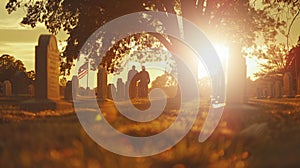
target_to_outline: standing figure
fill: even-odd
[[[136,77],[138,73],[138,71],[136,70],[134,65],[133,65],[131,70],[129,70],[126,83],[126,97],[130,96],[129,97],[130,99],[138,97],[137,96],[137,77]]]
[[[150,83],[150,79],[149,74],[145,69],[145,66],[142,66],[142,70],[143,71],[139,72],[138,76],[139,84],[138,82],[139,97],[143,98],[147,98],[148,96],[148,84]]]

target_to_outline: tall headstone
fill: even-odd
[[[257,98],[259,99],[263,98],[262,94],[262,90],[259,86],[257,89]]]
[[[100,65],[98,69],[97,78],[97,98],[103,100],[107,98],[107,72],[106,68],[101,65]]]
[[[58,100],[60,99],[59,76],[60,59],[59,55],[59,51],[57,45],[57,41],[54,35],[41,35],[39,38],[38,42],[38,46],[36,46],[35,55],[35,68],[36,72],[35,87],[35,97],[38,99]]]
[[[72,79],[72,92],[73,100],[75,100],[77,98],[79,86],[79,80],[77,76],[73,76]]]
[[[299,74],[297,74],[296,83],[297,81],[297,90],[296,91],[297,97],[300,97],[300,74],[298,71]]]
[[[281,98],[282,96],[282,82],[280,80],[276,80],[274,83],[274,97],[277,98]]]
[[[0,96],[4,95],[3,94],[3,82],[0,82]]]
[[[4,96],[12,96],[12,85],[10,81],[6,80],[3,82],[3,90]]]
[[[295,72],[297,88],[296,88],[297,90],[296,91],[297,97],[300,97],[300,37],[299,35],[298,46],[294,49],[295,65]]]
[[[72,100],[72,81],[68,81],[66,84],[65,93],[64,91],[64,96],[65,100]]]
[[[292,76],[290,72],[288,72],[284,74],[283,79],[283,96],[286,97],[292,97],[294,96],[293,81]]]
[[[116,96],[118,100],[121,100],[125,98],[125,85],[123,81],[122,82],[122,78],[118,78],[117,83],[117,95]]]
[[[35,85],[32,84],[28,85],[28,92],[29,96],[33,97],[34,95],[34,86]]]
[[[108,87],[107,92],[108,90],[107,98],[113,100],[116,96],[116,86],[115,88],[114,84],[109,84]]]

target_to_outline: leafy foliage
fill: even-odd
[[[25,73],[26,69],[22,61],[21,60],[17,60],[12,56],[5,54],[0,57],[0,82],[3,82],[4,80],[8,80],[18,71],[24,71]]]
[[[67,46],[63,54],[66,62],[61,64],[61,69],[64,73],[66,69],[70,69],[73,61],[79,56],[79,51],[88,38],[95,30],[109,21],[120,16],[134,12],[147,10],[162,11],[177,14],[191,21],[198,26],[210,37],[227,43],[242,44],[242,46],[251,46],[255,40],[262,34],[267,41],[274,41],[276,34],[282,30],[282,26],[286,23],[280,19],[274,19],[268,12],[276,9],[277,5],[271,5],[271,1],[264,1],[264,7],[260,9],[251,4],[249,0],[218,0],[214,1],[202,0],[196,1],[174,0],[167,1],[157,0],[105,0],[101,1],[97,0],[30,0],[25,2],[21,0],[9,0],[6,6],[7,11],[10,13],[20,8],[26,9],[26,14],[21,23],[35,27],[38,22],[44,23],[50,32],[54,34],[61,30],[65,31],[70,35],[67,41]],[[104,60],[108,65],[110,72],[114,71],[113,66],[118,64],[119,56],[128,52],[130,48],[120,44],[130,43],[133,38],[136,42],[144,37],[140,35],[132,35],[127,38],[114,43]],[[173,45],[172,39],[167,37],[161,33],[153,35],[170,51],[181,46]],[[90,58],[95,60],[96,64],[98,61],[95,55],[91,54]],[[291,2],[282,0],[282,3],[292,4]],[[177,25],[183,29],[185,25]],[[148,46],[142,42],[141,45]],[[121,54],[116,52],[122,50]]]
[[[291,29],[294,23],[296,18],[299,16],[300,8],[300,1],[298,0],[293,1],[291,0],[262,0],[260,4],[255,6],[259,7],[258,6],[267,13],[267,17],[269,17],[273,18],[276,24],[274,28],[271,27],[272,29],[271,33],[275,28],[279,28],[281,25],[281,29],[279,29],[279,31],[286,39],[286,45],[289,50],[290,48],[290,37],[289,39]],[[269,37],[269,38],[265,38],[265,44],[274,43],[274,38],[270,38],[272,35],[273,37],[272,33],[270,34],[266,34],[265,36]]]
[[[168,97],[174,97],[176,96],[178,87],[176,77],[169,73],[165,72],[165,73],[160,76],[159,76],[151,83],[152,85],[151,89],[157,88],[161,88],[165,93]]]
[[[256,48],[252,48],[251,51],[247,52],[248,55],[253,57],[253,56],[257,57],[259,61],[258,63],[260,67],[260,72],[253,74],[257,77],[263,77],[270,76],[268,77],[281,75],[284,73],[286,66],[286,56],[288,52],[288,50],[285,45],[285,44],[282,43],[277,45],[275,44],[269,46],[265,46]]]

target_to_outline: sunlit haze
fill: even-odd
[[[37,41],[40,34],[49,34],[44,25],[38,24],[36,28],[33,29],[28,26],[24,26],[20,25],[21,20],[25,13],[25,11],[21,10],[14,12],[10,15],[8,15],[5,9],[5,5],[7,1],[0,1],[0,17],[1,15],[0,24],[0,54],[8,54],[13,56],[18,59],[22,60],[27,70],[34,70],[34,63],[35,47],[38,41]],[[259,71],[259,67],[257,63],[258,60],[253,58],[247,58],[247,76],[254,80],[253,72],[254,73]],[[220,44],[214,44],[216,50],[222,61],[223,66],[226,68],[226,63],[228,56],[228,48]],[[291,35],[290,42],[292,44],[296,44],[299,34],[297,27],[299,27],[299,19],[297,19],[294,26],[292,27],[290,35]],[[61,32],[56,36],[59,42],[59,48],[61,49],[65,42],[61,42],[66,40],[68,36],[65,33]],[[150,64],[148,69],[150,73],[152,79],[159,74],[163,73],[163,71],[157,70],[152,70]],[[206,72],[200,62],[199,65],[199,77],[207,76]],[[139,69],[141,65],[137,65],[137,69]],[[285,41],[284,37],[281,41]],[[129,67],[124,68],[128,69]]]

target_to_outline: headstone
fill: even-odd
[[[12,82],[12,90],[14,95],[17,96],[28,96],[29,94],[28,86],[34,82],[26,75],[26,72],[22,71],[17,71],[13,76],[11,80]]]
[[[256,89],[257,89],[255,86],[253,81],[249,79],[247,79],[246,86],[247,92],[247,96],[248,98],[252,97],[256,97],[256,91],[257,93]]]
[[[65,100],[72,100],[72,81],[68,81],[66,84],[65,92],[64,96]]]
[[[274,97],[277,98],[281,98],[282,96],[282,82],[280,80],[276,80],[274,83]]]
[[[113,100],[116,96],[116,89],[114,85],[115,84],[109,84],[107,89],[108,93],[107,94],[107,98]]]
[[[270,81],[268,85],[269,94],[268,94],[267,98],[274,98],[275,93],[274,89],[275,91],[274,84],[274,83]]]
[[[262,94],[262,90],[259,86],[257,89],[257,98],[259,99],[263,98]]]
[[[266,98],[268,97],[268,89],[269,88],[265,87],[263,89],[263,97]]]
[[[265,79],[261,78],[255,81],[256,89],[256,97],[259,98],[273,98],[274,96],[274,85],[273,81],[272,81]]]
[[[60,58],[56,40],[55,36],[51,35],[40,35],[38,42],[38,44],[35,48],[35,72],[36,72],[34,84],[34,90],[35,98],[30,100],[25,100],[20,103],[20,109],[28,111],[37,111],[35,112],[46,110],[72,110],[72,103],[60,100],[60,92],[59,77],[60,73],[59,69],[60,65]]]
[[[297,84],[297,89],[296,94],[297,92],[297,97],[300,97],[300,73],[298,72],[299,73],[296,80]]]
[[[63,97],[64,98],[66,86],[61,86],[60,84],[60,97]]]
[[[125,86],[122,80],[122,78],[118,78],[117,81],[117,95],[116,96],[118,100],[121,100],[125,98]]]
[[[288,72],[284,74],[283,79],[283,97],[292,97],[294,96],[293,81],[292,76],[290,72]]]
[[[3,96],[3,82],[0,82],[0,96]]]
[[[297,48],[296,46],[294,50],[295,64],[295,70],[296,82],[297,86],[296,95],[297,93],[296,97],[300,97],[300,45],[298,44]],[[300,37],[299,35],[299,39],[300,41]],[[298,43],[300,42],[299,40]]]
[[[32,97],[34,96],[34,86],[35,85],[31,84],[29,85],[28,86],[28,95]]]
[[[106,68],[101,65],[100,65],[98,70],[97,77],[97,98],[103,100],[107,98],[107,72]]]
[[[3,82],[3,90],[4,96],[12,96],[12,85],[10,81],[6,80]]]
[[[59,74],[60,60],[56,37],[52,35],[41,35],[38,42],[38,46],[36,46],[35,55],[35,67],[36,71],[35,88],[35,97],[38,99],[60,100],[60,95],[59,90],[60,92],[59,83]]]
[[[79,85],[79,81],[77,76],[73,76],[72,79],[72,92],[73,100],[76,100],[78,93]]]

